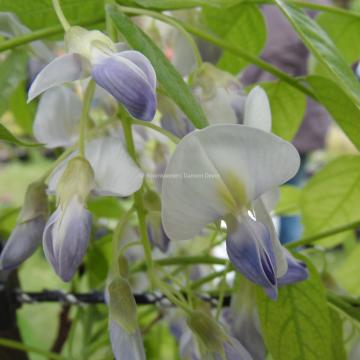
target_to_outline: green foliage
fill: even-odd
[[[286,3],[281,0],[275,0],[276,3],[289,20],[305,44],[320,63],[324,65],[330,72],[339,85],[354,103],[355,105],[360,106],[360,86],[352,72],[341,54],[324,30],[300,9],[292,4]]]
[[[358,121],[360,117],[360,108],[354,104],[340,87],[332,80],[318,76],[311,76],[306,79],[313,89],[320,102],[323,104],[344,132],[357,148],[360,149],[360,122]]]
[[[342,339],[334,339],[334,334],[331,333],[329,311],[326,301],[326,298],[323,286],[315,268],[307,261],[310,275],[308,280],[281,288],[280,287],[278,301],[272,301],[260,289],[257,294],[257,301],[259,314],[266,345],[274,360],[303,360],[334,359],[331,347],[331,342],[335,340],[339,343]]]
[[[329,308],[330,321],[331,333],[331,342],[332,360],[346,360],[347,356],[343,340],[343,322],[339,315],[337,311],[330,307]]]
[[[53,9],[51,0],[36,0],[32,1],[16,0],[0,0],[0,12],[11,12],[15,13],[22,23],[31,29],[34,30],[60,24]],[[77,23],[87,20],[89,21],[98,19],[104,16],[103,4],[103,0],[62,0],[61,4],[66,17],[69,19],[70,23],[74,22]]]
[[[229,7],[238,3],[242,2],[244,0],[129,0],[123,0],[119,3],[127,5],[132,5],[136,4],[141,6],[145,8],[152,8],[161,10],[168,9],[166,10],[175,9],[183,9],[190,8],[198,6],[211,6],[220,8],[225,7]]]
[[[306,99],[305,95],[290,85],[283,81],[275,81],[277,82],[261,83],[261,85],[266,91],[269,98],[272,117],[272,132],[286,140],[291,141],[295,135],[303,119],[306,107]]]
[[[202,12],[204,21],[211,31],[215,33],[225,41],[226,43],[241,47],[242,50],[252,55],[257,56],[264,46],[266,39],[266,28],[264,19],[262,13],[256,5],[241,3],[235,6],[221,10],[209,7],[204,7]],[[228,52],[224,52],[218,63],[219,67],[236,75],[248,62]]]
[[[299,213],[299,202],[301,193],[301,189],[294,186],[284,185],[280,187],[280,197],[275,209],[275,213],[278,215],[294,215]]]
[[[304,235],[316,234],[323,231],[332,229],[337,226],[344,225],[360,218],[360,209],[358,205],[360,202],[360,190],[359,186],[360,174],[360,156],[342,156],[327,165],[313,177],[309,181],[304,188],[301,197],[301,210],[304,227]],[[318,243],[327,246],[333,246],[343,241],[346,237],[348,233],[344,232],[319,241]]]
[[[196,128],[203,128],[207,123],[203,110],[194,97],[190,89],[184,81],[179,73],[175,69],[162,52],[146,34],[133,24],[129,18],[113,7],[109,9],[109,13],[119,31],[122,33],[131,47],[142,52],[151,62],[155,69],[159,82],[167,93],[183,111]]]
[[[0,141],[3,141],[18,145],[20,146],[29,147],[39,146],[39,144],[36,144],[22,141],[15,137],[6,127],[1,124],[0,125]]]
[[[349,65],[351,64],[360,58],[360,44],[358,40],[358,35],[360,31],[360,16],[350,16],[342,14],[322,13],[316,18],[316,22],[325,30]]]

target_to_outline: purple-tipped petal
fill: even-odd
[[[169,245],[170,240],[164,231],[161,220],[161,216],[159,212],[158,214],[155,212],[148,216],[148,220],[147,231],[149,239],[152,244],[160,249],[163,253],[167,252]]]
[[[161,117],[160,122],[162,127],[176,136],[180,138],[184,137],[186,135],[192,131],[194,130],[194,128],[190,121],[182,114],[178,114],[180,115],[176,117],[172,117],[169,115],[165,115]]]
[[[77,199],[73,199],[64,210],[58,208],[51,216],[45,228],[43,236],[43,245],[46,258],[51,264],[58,275],[66,282],[72,278],[82,260],[87,248],[90,235],[91,225],[91,215]]]
[[[41,244],[42,236],[46,222],[45,217],[41,215],[25,223],[18,224],[12,232],[1,253],[0,260],[0,269],[8,271],[15,268],[32,255],[39,245]]]
[[[284,254],[285,252],[285,257],[288,263],[288,270],[286,274],[278,279],[278,285],[286,285],[306,280],[308,277],[308,270],[305,264],[305,263],[302,262],[294,258],[289,251],[284,248],[283,247]]]
[[[110,320],[109,329],[113,353],[116,360],[146,360],[146,358],[142,340],[140,331],[138,328],[135,333],[131,334],[127,332],[119,325],[114,320]]]
[[[231,337],[229,340],[224,343],[224,347],[226,358],[226,360],[252,360],[252,358],[248,351],[245,348],[237,339]],[[217,359],[222,359],[218,355]]]
[[[236,269],[251,281],[263,287],[269,296],[274,300],[277,296],[276,264],[271,239],[271,235],[267,227],[259,221],[254,221],[249,217],[245,217],[242,222],[237,224],[235,229],[229,233],[226,241],[228,257]]]
[[[154,69],[150,61],[141,53],[137,51],[129,50],[127,51],[122,51],[116,54],[116,56],[122,57],[131,61],[137,66],[141,69],[152,88],[155,92],[156,86],[156,74]]]
[[[155,90],[149,81],[148,77],[136,63],[118,54],[115,54],[94,65],[92,69],[92,75],[97,84],[105,89],[127,108],[130,114],[136,118],[146,121],[151,121],[155,114],[157,104]]]

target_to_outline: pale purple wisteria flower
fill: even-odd
[[[107,137],[94,140],[87,144],[85,150],[85,159],[78,157],[76,153],[72,155],[55,169],[49,181],[49,192],[58,194],[58,207],[48,220],[43,235],[43,243],[45,254],[57,274],[65,281],[69,281],[73,276],[81,262],[88,246],[91,226],[91,216],[86,207],[86,199],[90,193],[101,196],[129,196],[140,188],[144,175],[127,153],[120,141],[115,138]]]
[[[235,268],[251,281],[263,287],[269,296],[274,299],[277,297],[277,289],[282,278],[291,283],[307,279],[307,269],[285,252],[278,239],[268,209],[272,208],[275,197],[273,193],[277,188],[295,175],[299,166],[299,155],[293,145],[270,133],[271,119],[268,101],[263,103],[264,91],[260,88],[255,88],[248,98],[244,119],[245,125],[216,125],[200,130],[194,131],[182,139],[169,162],[163,181],[162,192],[162,218],[165,231],[170,239],[178,240],[193,238],[209,223],[221,219],[226,220],[228,231],[226,245],[229,258]]]
[[[97,30],[89,31],[79,27],[73,27],[64,35],[68,50],[68,54],[58,57],[51,62],[40,72],[31,85],[28,96],[28,102],[43,92],[54,86],[81,79],[91,76],[97,84],[110,93],[119,103],[123,104],[130,114],[136,118],[147,121],[152,121],[156,111],[156,74],[149,60],[141,52],[130,50],[116,50],[119,48],[123,49],[122,45],[116,45],[104,34]]]
[[[0,269],[7,271],[13,270],[29,257],[30,257],[40,244],[41,244],[43,231],[45,226],[48,215],[48,207],[46,191],[46,185],[42,182],[35,182],[30,184],[26,192],[25,197],[24,204],[19,215],[16,225],[4,247],[1,253],[0,260]]]

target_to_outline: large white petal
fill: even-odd
[[[272,123],[270,106],[268,98],[264,90],[259,86],[255,86],[250,92],[246,99],[245,106],[244,125],[250,126],[256,128],[263,130],[267,132],[271,132],[271,127]]]
[[[37,76],[31,85],[28,95],[28,103],[43,92],[54,86],[81,79],[89,75],[89,68],[90,64],[83,56],[76,54],[67,54],[56,58],[43,68],[41,72]]]
[[[82,104],[80,100],[73,91],[68,88],[62,87],[57,87],[50,89],[41,97],[33,126],[34,135],[38,142],[43,143],[46,147],[51,148],[62,146],[71,146],[77,141],[79,129],[79,124],[82,106]]]
[[[162,190],[162,217],[164,228],[170,239],[188,239],[198,234],[205,225],[224,215],[238,210],[243,206],[247,206],[255,199],[267,191],[289,180],[296,172],[299,166],[300,159],[296,149],[289,143],[272,134],[246,126],[229,124],[211,126],[202,130],[194,131],[182,139],[169,162],[163,181]]]

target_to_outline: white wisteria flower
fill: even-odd
[[[272,207],[274,196],[271,196],[276,188],[290,179],[296,174],[300,161],[299,154],[293,145],[270,133],[259,128],[267,130],[271,129],[271,119],[268,101],[261,101],[264,95],[263,90],[258,87],[248,98],[244,121],[249,126],[239,125],[216,125],[200,130],[196,130],[182,139],[170,160],[164,176],[162,188],[162,219],[165,231],[171,240],[189,239],[197,235],[206,225],[222,218],[227,222],[228,234],[226,244],[229,257],[235,268],[250,280],[262,286],[271,298],[277,298],[277,287],[281,282],[285,283],[303,280],[307,277],[306,269],[283,249],[276,235],[272,221],[267,209]]]
[[[49,192],[57,194],[59,205],[46,224],[43,236],[43,244],[46,257],[58,275],[65,281],[70,281],[82,260],[87,248],[90,235],[91,223],[91,216],[85,206],[87,196],[91,193],[101,196],[128,196],[137,191],[141,186],[144,174],[136,165],[128,154],[119,140],[115,138],[107,137],[90,141],[85,148],[85,158],[79,158],[76,152],[55,169],[49,182]]]
[[[97,30],[88,31],[80,27],[75,26],[66,31],[65,40],[68,49],[68,53],[53,60],[40,72],[33,82],[29,90],[28,101],[30,101],[43,92],[54,86],[81,79],[91,76],[97,84],[106,90],[119,102],[124,105],[131,115],[142,120],[149,121],[153,119],[156,111],[156,74],[149,60],[141,52],[130,50],[118,50],[123,49],[123,45],[116,45],[104,34]]]

